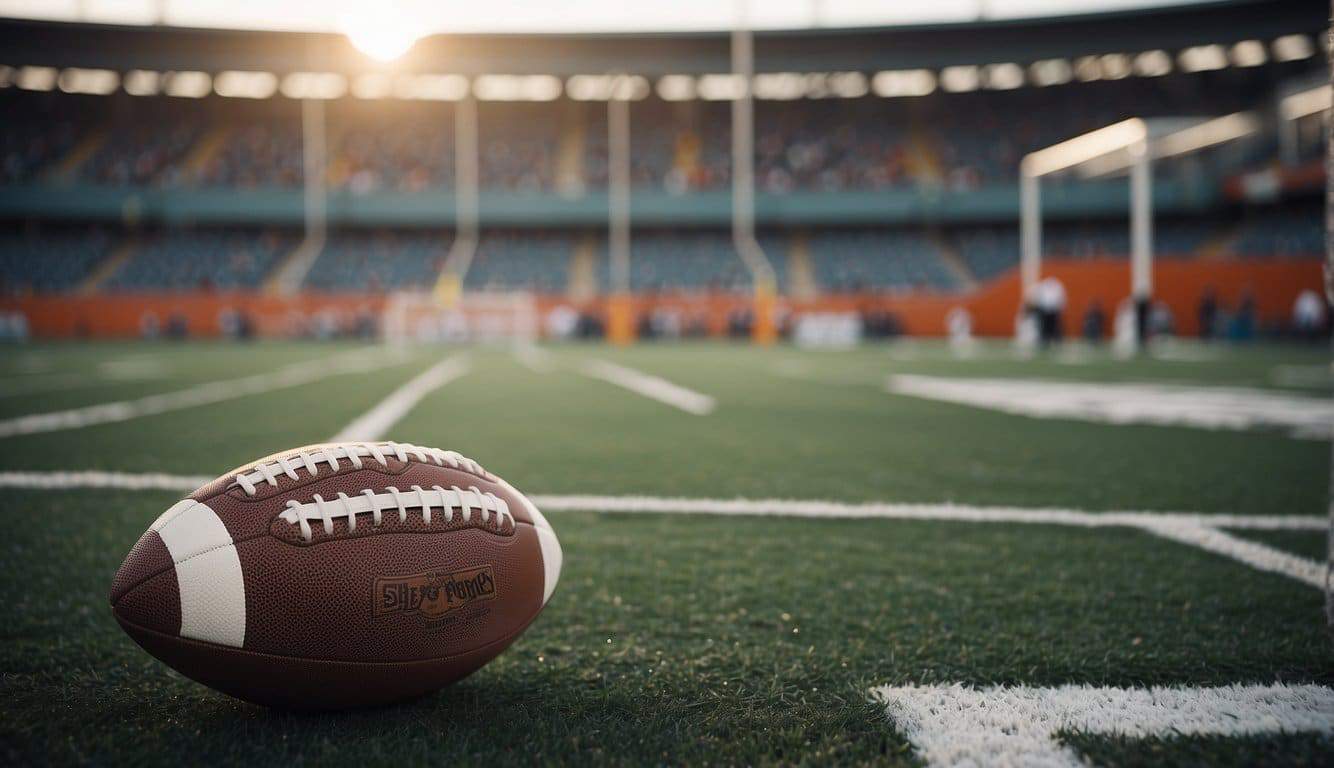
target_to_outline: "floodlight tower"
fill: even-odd
[[[731,34],[731,59],[733,80],[737,83],[732,102],[732,165],[733,169],[732,230],[734,246],[750,274],[754,292],[752,338],[760,344],[772,343],[777,336],[773,321],[776,282],[774,270],[755,237],[754,214],[753,35],[748,26],[746,0],[737,0],[737,23]]]

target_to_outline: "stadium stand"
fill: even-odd
[[[381,112],[350,111],[333,117],[335,139],[329,166],[330,186],[349,189],[356,194],[365,194],[379,190],[410,192],[452,186],[454,161],[453,111],[447,106],[392,105]]]
[[[4,130],[0,132],[0,184],[13,184],[31,181],[70,150],[88,126],[87,115],[81,119],[77,111],[72,109],[79,100],[59,95],[20,92],[11,89],[0,97],[0,111],[6,116]]]
[[[105,283],[104,288],[109,291],[217,290],[222,291],[258,288],[264,278],[282,258],[296,246],[297,239],[294,235],[276,231],[259,231],[225,228],[159,232],[144,238],[126,261]]]
[[[852,230],[821,230],[810,237],[810,256],[816,281],[826,291],[835,293],[878,292],[905,292],[911,290],[949,291],[958,288],[957,281],[944,265],[940,248],[922,231],[856,229]]]
[[[663,230],[642,230],[632,233],[631,248],[630,287],[632,291],[658,293],[712,291],[729,292],[750,290],[750,277],[733,244],[730,232],[719,230],[670,231]],[[758,238],[759,244],[772,264],[780,291],[785,289],[787,282],[787,239],[776,233],[763,233]],[[610,256],[604,241],[598,264],[600,283],[604,290],[611,289]]]
[[[1082,61],[1064,84],[956,91],[941,80],[931,94],[909,98],[815,94],[795,100],[759,99],[756,103],[755,170],[764,248],[776,268],[780,290],[790,292],[789,257],[800,250],[800,291],[967,291],[1012,269],[1019,261],[1015,208],[1018,161],[1030,151],[1130,116],[1219,115],[1245,109],[1270,109],[1284,86],[1317,74],[1316,59],[1188,72],[1179,66],[1164,77],[1118,71],[1115,55]],[[0,86],[7,122],[0,148],[0,187],[16,189],[5,239],[5,290],[63,291],[75,287],[116,243],[131,243],[97,277],[104,290],[246,289],[259,287],[297,243],[297,235],[262,227],[299,225],[304,155],[300,103],[279,94],[270,99],[71,94]],[[565,293],[577,281],[583,294],[608,289],[610,271],[603,227],[608,173],[606,103],[563,98],[537,102],[478,101],[479,173],[485,201],[503,217],[487,222],[465,288]],[[348,97],[325,101],[330,236],[303,286],[318,291],[377,291],[433,285],[453,238],[446,213],[455,180],[455,103],[407,98]],[[746,291],[751,282],[723,226],[731,180],[730,103],[703,97],[665,101],[654,84],[647,98],[631,103],[631,177],[636,193],[630,288],[646,292]],[[1279,203],[1251,208],[1224,187],[1225,179],[1265,170],[1276,152],[1274,128],[1249,145],[1211,150],[1154,165],[1160,180],[1187,181],[1189,203],[1157,212],[1154,255],[1164,258],[1308,256],[1324,248],[1316,186],[1281,189]],[[1064,259],[1125,258],[1130,249],[1127,221],[1105,202],[1052,213],[1044,228],[1044,256]],[[123,216],[154,234],[140,240],[106,228],[84,245],[60,226],[32,228],[22,201],[30,190],[75,201],[60,217],[107,222]],[[1309,119],[1296,158],[1317,158],[1322,134]],[[645,223],[637,215],[650,195],[680,208]],[[197,189],[274,191],[272,195],[201,195],[176,208]],[[178,228],[195,220],[212,223],[196,230]],[[153,212],[136,223],[141,204]]]
[[[96,151],[77,168],[80,181],[114,187],[143,186],[170,186],[183,181],[183,161],[190,149],[203,134],[203,118],[196,109],[184,109],[178,105],[165,102],[153,102],[148,108],[134,112],[133,116],[114,121],[109,127],[86,126],[85,130],[104,130],[108,132]]]
[[[963,190],[1013,181],[1023,153],[1129,116],[1214,115],[1239,110],[1261,99],[1271,79],[1253,70],[1233,70],[1072,84],[1040,89],[935,94],[913,101],[872,98],[757,102],[756,179],[763,192],[869,190],[926,186]],[[88,98],[41,94],[42,109],[25,107],[15,129],[5,139],[5,181],[25,180],[65,152],[78,137],[108,129],[106,140],[79,168],[82,180],[110,185],[300,186],[302,158],[300,116],[295,110],[255,110],[233,125],[225,143],[197,173],[185,173],[182,163],[197,140],[211,100],[162,100],[104,127],[97,109],[86,115],[61,105],[63,99],[85,102]],[[449,103],[408,103],[372,110],[363,105],[332,108],[328,116],[330,186],[362,193],[447,188],[453,183],[453,111]],[[607,185],[605,115],[589,104],[565,103],[483,103],[479,109],[481,186],[527,193],[554,189],[556,158],[562,134],[581,124],[583,188],[600,190]],[[730,114],[726,102],[645,100],[632,105],[632,177],[635,185],[682,193],[725,188],[730,182]]]
[[[546,103],[514,103],[510,104],[490,104],[479,110],[478,118],[480,175],[483,186],[529,193],[553,189],[560,108]]]
[[[224,143],[189,180],[193,183],[203,186],[233,187],[242,189],[260,187],[298,187],[303,181],[303,159],[302,138],[299,125],[290,121],[264,120],[233,127]]]
[[[65,292],[75,288],[110,251],[114,245],[114,237],[103,227],[75,227],[52,229],[26,228],[0,232],[0,294],[46,293]]]
[[[451,232],[400,232],[388,230],[364,231],[347,230],[330,234],[328,241],[306,278],[305,287],[313,290],[331,292],[367,291],[372,292],[403,289],[427,289],[434,285],[453,238]]]
[[[1300,257],[1321,258],[1325,249],[1325,232],[1322,220],[1322,211],[1318,205],[1306,205],[1290,207],[1269,207],[1245,212],[1239,235],[1231,245],[1230,251],[1236,255],[1247,258],[1288,257]]]
[[[570,260],[577,234],[568,232],[512,231],[490,231],[483,234],[466,278],[465,288],[472,290],[522,290],[555,293],[564,293],[569,283]]]
[[[1017,266],[1020,259],[1019,233],[1017,227],[978,227],[962,229],[953,234],[960,255],[974,278],[980,281],[990,280]]]

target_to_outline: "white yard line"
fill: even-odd
[[[521,342],[514,345],[512,349],[512,354],[515,361],[522,366],[535,373],[542,374],[551,373],[556,367],[552,355],[534,344]]]
[[[61,411],[29,415],[0,421],[0,437],[5,437],[80,428],[135,419],[314,383],[332,376],[372,372],[402,359],[401,354],[389,359],[380,349],[355,351],[288,365],[276,371],[232,379],[210,382],[171,392],[148,396],[133,400],[117,401]]]
[[[644,496],[566,495],[535,495],[532,500],[544,509],[632,513],[657,513],[806,518],[926,520],[990,523],[1047,524],[1089,528],[1122,526],[1139,527],[1150,524],[1202,525],[1230,528],[1270,530],[1324,530],[1328,521],[1320,516],[1253,516],[1131,511],[1090,512],[1065,508],[1033,508],[930,503],[846,502],[829,500],[680,498]]]
[[[824,500],[665,497],[633,495],[534,494],[529,497],[543,510],[630,513],[812,518],[823,519],[872,519],[1055,525],[1080,528],[1178,526],[1259,530],[1324,531],[1328,519],[1315,515],[1268,516],[1137,511],[1094,512],[1056,507],[1035,508],[937,503],[855,502]],[[194,488],[202,476],[67,470],[63,471],[0,471],[0,487],[65,489],[86,488],[134,489],[141,487],[147,477],[169,484],[160,487]]]
[[[1334,418],[1334,400],[1275,391],[1234,387],[1136,383],[1101,383],[1032,379],[964,378],[912,375],[892,375],[886,382],[887,392],[1037,418],[1078,420],[1119,425],[1136,424],[1234,430],[1280,428],[1299,438],[1329,439]]]
[[[1200,525],[1166,524],[1145,524],[1142,528],[1159,536],[1231,558],[1259,570],[1281,574],[1323,590],[1325,586],[1327,565],[1281,551],[1260,543],[1236,537],[1218,529]]]
[[[156,490],[189,492],[213,480],[206,476],[191,476],[160,473],[131,473],[94,470],[77,471],[0,471],[0,487],[45,490],[67,490],[83,488],[125,490]]]
[[[1059,508],[1028,508],[947,504],[899,503],[774,499],[762,500],[583,495],[532,495],[533,502],[545,511],[574,511],[843,519],[917,520],[980,523],[1042,524],[1086,528],[1131,527],[1224,556],[1260,570],[1281,574],[1318,588],[1324,588],[1324,565],[1222,532],[1219,528],[1259,530],[1324,531],[1328,520],[1319,516],[1254,516],[1125,511],[1093,512]],[[135,490],[192,490],[208,481],[205,477],[89,471],[0,471],[0,487],[35,489],[101,488]],[[433,374],[430,384],[442,379],[441,363],[409,384]]]
[[[360,441],[371,441],[378,440],[424,398],[441,387],[467,373],[470,367],[466,357],[454,356],[440,361],[424,372],[403,385],[367,412],[350,423],[331,438],[329,442]]]
[[[159,355],[138,355],[104,361],[98,367],[99,374],[104,378],[112,380],[140,380],[164,378],[168,373],[168,368]]]
[[[1019,766],[1074,767],[1087,765],[1079,753],[1059,741],[1063,732],[1139,738],[1202,735],[1236,736],[1307,732],[1334,733],[1334,690],[1320,685],[1278,685],[1232,685],[1216,687],[1155,687],[1143,689],[1069,685],[1052,688],[995,686],[978,688],[961,685],[886,686],[871,690],[872,698],[883,703],[892,721],[928,766]]]
[[[716,408],[716,400],[711,397],[650,374],[602,360],[587,362],[581,371],[587,376],[602,380],[643,396],[695,415],[707,415]]]
[[[1328,390],[1334,382],[1334,369],[1329,365],[1280,365],[1272,369],[1270,375],[1271,382],[1280,386],[1297,387]]]

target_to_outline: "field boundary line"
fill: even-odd
[[[385,366],[385,353],[379,349],[358,349],[308,361],[289,364],[273,371],[231,379],[203,383],[182,389],[129,400],[116,401],[52,412],[40,413],[0,420],[0,438],[81,428],[130,420],[310,384],[331,376],[371,372]],[[396,352],[391,358],[391,363],[405,357]]]
[[[330,438],[330,442],[357,441],[372,441],[380,439],[390,429],[407,415],[421,400],[442,387],[466,374],[472,368],[466,355],[454,355],[441,360],[397,389],[369,410],[355,419]]]
[[[586,363],[581,370],[586,376],[607,382],[645,397],[665,404],[694,415],[709,415],[716,407],[716,400],[712,397],[677,384],[657,376],[603,360],[594,360]]]
[[[1328,521],[1322,516],[1280,516],[1212,515],[1172,512],[1122,511],[1094,512],[1057,508],[1031,508],[920,503],[850,502],[780,499],[756,500],[627,496],[534,494],[531,500],[545,511],[584,511],[593,512],[836,519],[870,519],[1053,525],[1084,528],[1122,527],[1136,529],[1240,562],[1257,570],[1276,573],[1323,590],[1325,567],[1320,563],[1226,533],[1221,528],[1256,530],[1324,531]],[[81,488],[190,491],[208,482],[211,478],[153,473],[129,473],[92,470],[88,471],[0,471],[0,487],[47,490],[65,490]],[[439,371],[446,360],[427,372]]]

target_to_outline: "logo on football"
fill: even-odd
[[[396,612],[418,613],[430,619],[436,619],[476,601],[493,599],[496,594],[495,579],[490,565],[478,568],[450,573],[435,571],[411,575],[376,579],[374,590],[376,598],[375,613],[377,617]]]

